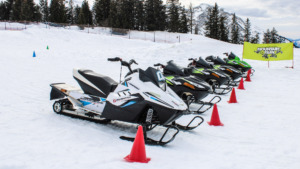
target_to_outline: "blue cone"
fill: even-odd
[[[33,57],[36,57],[35,50],[33,53]]]

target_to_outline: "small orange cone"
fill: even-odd
[[[148,163],[151,159],[146,157],[145,143],[144,140],[143,130],[142,126],[139,126],[138,129],[133,145],[132,150],[131,148],[131,153],[127,156],[124,159],[129,162],[135,162]]]
[[[237,89],[244,90],[246,89],[244,87],[243,76],[240,81],[239,85]]]
[[[237,103],[237,101],[235,92],[235,88],[233,88],[231,93],[230,100],[229,99],[228,103]]]
[[[223,126],[225,125],[221,123],[218,112],[217,105],[218,104],[214,104],[213,110],[210,122],[208,122],[209,125],[218,126]]]
[[[251,82],[250,76],[251,72],[251,69],[249,69],[247,73],[247,76],[245,81],[250,82]]]

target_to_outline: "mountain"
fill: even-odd
[[[203,3],[198,6],[194,7],[194,13],[195,11],[194,17],[195,23],[198,27],[199,30],[199,34],[204,35],[205,29],[205,23],[207,20],[207,9],[214,6],[207,4]],[[227,22],[229,26],[233,23],[232,22],[233,13],[226,12],[223,8],[219,8],[221,14],[227,17]],[[263,30],[257,26],[251,25],[251,36],[253,36],[257,33],[259,33],[262,38],[263,32]],[[239,27],[242,33],[243,33],[242,31],[244,30],[245,24],[245,20],[238,16],[236,16]],[[251,24],[251,19],[250,22]]]

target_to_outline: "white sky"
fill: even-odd
[[[193,6],[197,6],[202,3],[206,3],[212,5],[216,2],[218,6],[231,13],[236,13],[236,15],[244,19],[249,18],[252,25],[258,26],[264,30],[269,29],[275,28],[278,32],[278,34],[294,39],[300,39],[300,0],[180,0],[181,4],[185,5],[186,9],[192,2]]]

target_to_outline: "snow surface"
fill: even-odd
[[[246,82],[244,91],[236,90],[238,104],[228,104],[229,94],[222,96],[222,100],[218,105],[220,119],[224,123],[224,127],[214,127],[207,124],[211,116],[211,109],[203,115],[205,122],[193,131],[180,132],[174,141],[164,147],[158,146],[146,146],[147,156],[152,159],[148,164],[134,163],[127,163],[122,159],[131,152],[132,142],[125,141],[118,139],[120,135],[134,136],[136,132],[135,125],[119,122],[103,125],[55,114],[52,109],[53,101],[49,101],[50,83],[59,82],[65,82],[71,85],[78,86],[72,75],[72,68],[88,68],[102,74],[109,75],[118,82],[120,67],[119,63],[112,63],[107,61],[107,57],[121,57],[126,60],[134,59],[140,64],[134,67],[145,68],[159,62],[164,63],[172,59],[182,66],[189,64],[186,58],[211,55],[220,55],[224,52],[232,51],[241,56],[243,47],[199,36],[195,40],[182,43],[154,43],[150,41],[136,40],[104,35],[88,34],[80,31],[54,28],[48,29],[34,25],[23,31],[0,31],[0,70],[1,74],[0,93],[0,169],[60,169],[64,168],[81,169],[85,168],[122,169],[142,168],[147,169],[180,169],[184,168],[227,169],[295,169],[300,168],[300,112],[298,107],[300,98],[299,86],[300,80],[300,70],[297,65],[300,61],[300,50],[295,48],[295,69],[288,69],[283,67],[291,65],[291,61],[281,62],[271,62],[269,69],[266,62],[247,60],[256,70],[251,82]],[[152,135],[160,134],[160,129],[156,129]],[[182,118],[184,122],[193,115]],[[32,58],[34,50],[37,57]],[[213,96],[208,96],[207,100]]]

